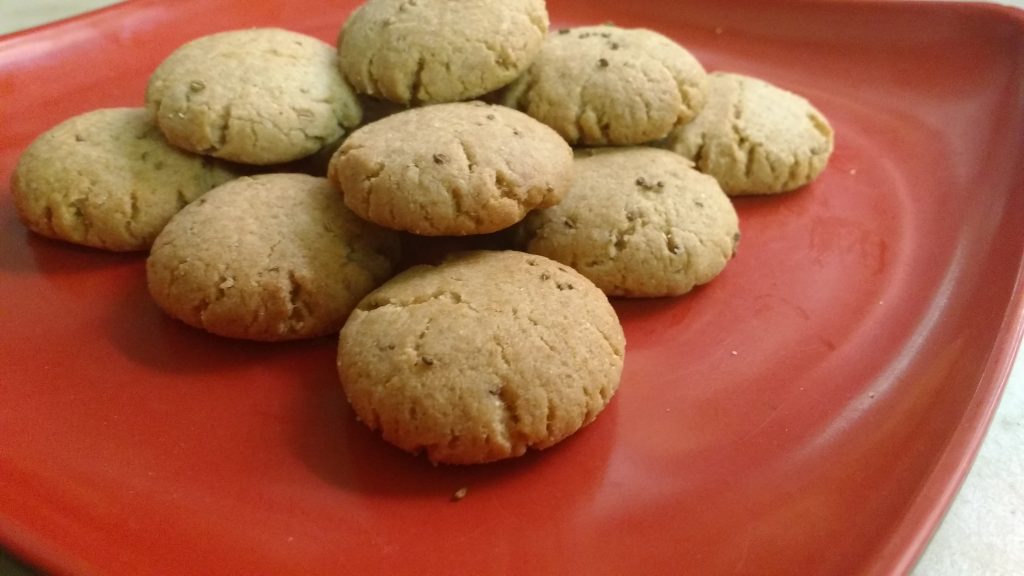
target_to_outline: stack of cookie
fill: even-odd
[[[224,32],[192,40],[169,55],[151,75],[143,108],[98,110],[67,120],[29,146],[14,173],[12,186],[19,215],[30,229],[53,238],[111,251],[149,250],[146,268],[150,292],[161,309],[186,323],[225,337],[275,341],[339,334],[338,372],[357,417],[397,446],[439,462],[474,463],[508,458],[555,444],[594,420],[615,394],[623,368],[625,339],[608,296],[647,297],[678,296],[716,277],[736,253],[740,222],[729,195],[778,193],[801,187],[822,172],[833,146],[829,123],[805,99],[750,77],[706,71],[689,51],[656,31],[601,25],[551,32],[544,0],[368,0],[345,20],[335,46],[296,32],[266,27]],[[464,251],[435,264],[403,268],[402,244],[415,248],[429,236],[465,240],[487,236],[503,243],[500,250]]]

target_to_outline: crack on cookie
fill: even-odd
[[[709,133],[705,130],[700,130],[700,140],[695,150],[689,153],[689,159],[703,172],[707,173],[711,162],[711,157],[709,139]],[[686,143],[684,138],[681,134],[676,141],[678,142],[671,147],[680,153],[680,149],[686,144],[678,144],[681,142]]]
[[[418,54],[416,66],[412,76],[410,88],[410,100],[413,105],[419,105],[429,100],[429,94],[424,85],[423,78],[426,62],[426,57],[422,54]]]
[[[508,352],[506,347],[499,337],[495,335],[492,340],[498,351],[498,356],[506,370],[513,370],[513,365],[508,356]]]
[[[501,197],[515,202],[521,205],[521,200],[515,191],[516,187],[509,174],[501,170],[496,170],[494,174],[494,184]]]
[[[288,276],[288,306],[289,311],[287,328],[290,333],[296,333],[301,331],[310,315],[308,304],[305,299],[305,290],[300,280],[294,271],[289,271]]]
[[[827,148],[827,141],[833,136],[833,132],[830,126],[826,120],[816,112],[807,112],[807,118],[814,130],[820,134],[825,139]],[[811,152],[822,153],[826,151],[825,150],[814,150]]]
[[[233,278],[227,275],[222,272],[215,282],[216,289],[214,299],[215,302],[223,300],[227,294],[227,290],[231,288],[236,284]]]
[[[543,343],[548,350],[556,355],[560,354],[560,346],[556,343],[552,343],[546,334],[547,331],[542,323],[538,322],[533,316],[528,316],[527,320],[534,328],[541,329],[536,331],[536,336],[538,340]]]
[[[502,97],[502,103],[512,108],[526,112],[531,116],[537,117],[536,111],[533,108],[533,98],[534,89],[539,81],[538,75],[532,72],[532,68],[528,68],[525,73],[503,90]]]
[[[265,260],[268,264],[274,262],[275,258],[274,258],[277,248],[282,244],[283,240],[282,238],[277,238],[274,242],[268,249],[268,252]],[[279,267],[275,266],[272,266],[268,268],[267,267],[266,272],[274,272],[279,271]],[[265,271],[261,271],[260,273],[261,277],[264,272]]]
[[[368,418],[359,417],[362,411],[357,411],[356,415],[358,419],[362,420],[365,425],[371,430],[377,431],[382,429],[380,414],[375,404],[371,401],[366,407],[367,414]]]
[[[798,156],[794,156],[791,160],[784,180],[781,185],[781,188],[786,189],[795,188],[810,180],[809,175],[810,171],[808,162]]]
[[[678,242],[674,236],[671,230],[664,232],[664,234],[666,249],[670,254],[677,255],[681,253],[684,249],[683,245]]]
[[[227,144],[233,118],[233,103],[228,103],[218,111],[218,115],[217,122],[211,125],[214,129],[210,139],[209,148],[201,152],[205,153],[212,153],[217,152],[224,148]]]
[[[477,168],[477,164],[475,156],[470,150],[463,138],[457,137],[455,140],[463,155],[466,161],[467,170],[471,174],[475,172]]]
[[[519,399],[514,388],[503,381],[498,388],[496,396],[502,408],[505,422],[506,433],[511,436],[512,432],[516,430],[521,420],[518,403]]]
[[[369,57],[362,60],[361,81],[362,87],[368,96],[377,97],[383,96],[383,90],[376,72],[376,61],[380,53],[379,49],[370,53]]]
[[[625,352],[623,345],[616,345],[611,336],[591,321],[586,321],[584,324],[598,334],[602,341],[606,344],[608,348],[613,354],[617,358],[621,361],[624,358]]]
[[[481,42],[487,52],[491,55],[492,63],[498,68],[505,73],[513,73],[518,69],[514,60],[514,56],[500,46],[496,46],[486,40]]]
[[[423,343],[426,339],[427,335],[430,331],[430,325],[434,322],[432,318],[428,318],[427,323],[423,325],[423,328],[416,337],[416,341],[413,345],[413,351],[416,355],[416,364],[428,368],[434,365],[435,361],[433,357],[423,354]]]
[[[519,403],[520,399],[514,387],[508,384],[507,380],[502,380],[497,389],[488,391],[494,398],[501,411],[500,426],[504,443],[510,447],[512,451],[523,450],[531,444],[523,438],[523,432],[520,426],[522,419]]]
[[[43,210],[43,220],[46,225],[46,230],[52,232],[54,231],[54,211],[52,205],[46,204]]]
[[[358,204],[362,213],[368,216],[371,216],[376,213],[374,201],[376,197],[374,186],[377,179],[383,174],[386,169],[386,165],[379,161],[373,164],[373,168],[366,172],[361,181],[361,186],[363,194],[358,199]],[[342,194],[347,201],[351,201],[352,194]],[[393,214],[394,208],[388,204],[388,211]]]
[[[401,300],[394,298],[370,296],[358,305],[357,309],[366,312],[371,312],[386,307],[405,308],[436,301],[445,301],[455,304],[464,304],[462,295],[457,292],[449,290],[438,290],[426,295],[416,296],[407,300]]]
[[[192,307],[191,312],[194,318],[198,319],[198,324],[206,329],[206,315],[212,303],[207,298],[203,297]]]
[[[456,218],[471,217],[479,217],[474,211],[468,212],[464,211],[464,191],[462,187],[457,185],[448,190],[448,196],[451,202],[453,213]]]
[[[364,185],[369,189],[380,176],[382,175],[386,168],[386,164],[382,161],[378,161],[374,163],[372,168],[365,173],[362,179]]]
[[[72,199],[68,204],[69,214],[77,227],[82,229],[82,237],[87,238],[91,236],[94,225],[86,207],[88,200],[85,196]]]
[[[753,158],[752,149],[753,145],[744,131],[741,126],[743,110],[742,103],[742,94],[743,88],[741,84],[739,88],[740,94],[731,103],[731,117],[730,128],[733,134],[735,147],[742,159],[744,177],[749,180],[753,173]]]
[[[555,404],[550,397],[546,398],[545,413],[545,432],[548,439],[554,439],[554,424],[558,414]]]
[[[549,29],[549,24],[544,13],[538,12],[531,12],[527,14],[527,18],[532,26],[533,26],[542,38],[547,36]]]

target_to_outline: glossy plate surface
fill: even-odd
[[[80,19],[0,39],[0,544],[49,571],[82,574],[156,574],[177,567],[196,574],[569,574],[885,574],[912,566],[961,481],[993,412],[1022,332],[1021,272],[1024,249],[1024,21],[1016,11],[981,5],[718,0],[549,1],[555,26],[603,22],[656,28],[687,45],[709,68],[755,74],[808,97],[830,118],[839,136],[831,165],[816,184],[786,196],[736,201],[744,235],[739,255],[717,280],[682,299],[616,303],[629,339],[624,383],[611,406],[593,425],[559,447],[515,461],[474,468],[437,467],[391,448],[355,421],[334,374],[334,340],[264,346],[212,337],[165,318],[147,298],[142,256],[114,255],[51,242],[28,233],[16,219],[7,183],[20,151],[39,133],[73,114],[99,107],[141,104],[147,75],[174,47],[198,35],[241,26],[278,25],[332,40],[354,2],[205,0],[136,0]],[[449,499],[462,486],[469,492],[459,503]]]

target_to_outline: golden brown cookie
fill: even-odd
[[[237,176],[238,168],[181,151],[168,144],[144,108],[114,108],[95,110],[66,120],[40,136],[25,150],[12,176],[12,190],[19,217],[31,230],[48,237],[86,246],[116,251],[145,251],[170,218],[187,204],[210,189]]]
[[[545,449],[563,440],[597,418],[617,390],[623,366],[625,339],[616,315],[605,296],[582,275],[546,258],[512,251],[462,253],[437,266],[418,266],[405,271],[363,299],[340,332],[337,366],[344,390],[359,419],[389,442],[408,452],[424,451],[432,462],[462,464],[479,463],[520,456],[528,449]]]
[[[346,204],[358,215],[382,226],[423,235],[464,235],[494,232],[519,222],[530,209],[556,204],[572,180],[572,150],[553,130],[524,114],[505,107],[474,102],[441,104],[406,110],[360,128],[346,140],[332,160],[328,176],[341,190]]]
[[[550,35],[533,65],[503,92],[500,102],[523,111],[553,128],[572,145],[627,145],[645,143],[664,138],[672,128],[693,118],[703,106],[706,98],[706,73],[694,56],[684,48],[665,36],[647,29],[626,29],[606,25],[563,29]]]
[[[340,32],[338,42],[341,70],[357,91],[403,104],[439,103],[472,99],[502,87],[517,77],[536,57],[548,29],[548,14],[543,0],[369,0],[351,14]]]
[[[190,41],[177,49],[160,64],[150,78],[146,93],[147,106],[155,113],[158,125],[171,143],[184,149],[247,164],[264,165],[284,163],[314,154],[326,145],[339,140],[347,130],[360,122],[361,111],[354,93],[338,71],[336,49],[316,38],[278,28],[255,28],[217,33]]]
[[[211,191],[175,216],[156,239],[146,265],[150,293],[162,310],[188,324],[222,336],[267,341],[307,338],[336,333],[359,300],[393,274],[400,244],[396,234],[359,219],[344,206],[336,191],[325,179],[299,174],[271,174],[237,179]]]
[[[639,147],[581,151],[575,166],[577,176],[572,188],[559,205],[531,213],[518,228],[519,241],[525,250],[551,258],[572,267],[591,280],[608,295],[635,297],[679,296],[719,275],[734,254],[740,236],[737,214],[730,201],[713,178],[696,171],[688,161],[669,151],[653,148]]]
[[[796,189],[812,181],[824,170],[834,146],[834,134],[829,122],[812,104],[802,97],[759,79],[732,73],[716,72],[709,76],[709,103],[693,122],[675,129],[665,143],[666,147],[694,161],[698,169],[715,177],[729,195],[780,193]]]

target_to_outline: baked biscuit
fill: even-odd
[[[338,43],[341,70],[358,92],[405,104],[440,103],[472,99],[505,86],[530,65],[540,49],[548,29],[548,17],[544,0],[369,0],[350,15],[339,34]]]
[[[19,216],[28,228],[44,236],[86,246],[116,251],[141,251],[149,248],[153,240],[171,217],[187,204],[210,189],[237,176],[239,169],[220,162],[183,152],[168,144],[144,108],[112,108],[92,111],[66,120],[40,136],[24,151],[12,176],[12,193]]]
[[[521,220],[530,209],[556,204],[571,182],[572,150],[552,129],[517,111],[505,107],[474,102],[440,104],[407,110],[358,129],[344,142],[330,164],[328,176],[341,190],[346,204],[359,216],[383,226],[427,236],[483,234],[506,228]]]
[[[779,193],[796,189],[814,180],[825,168],[834,146],[833,130],[824,116],[806,99],[759,79],[732,73],[716,72],[709,76],[709,103],[693,122],[675,129],[665,143],[668,148],[694,161],[698,169],[717,178],[725,192],[731,195]]]
[[[546,256],[572,267],[591,280],[608,295],[634,297],[654,297],[679,295],[711,280],[721,272],[734,254],[739,240],[738,216],[730,201],[713,178],[696,171],[688,161],[666,150],[639,147],[580,152],[575,168],[577,175],[573,186],[559,205],[530,214],[517,230],[520,244],[528,251]]]
[[[520,456],[529,449],[545,449],[561,441],[595,419],[617,391],[623,365],[625,338],[617,317],[604,294],[578,273],[546,258],[512,251],[496,252],[480,251],[457,254],[438,266],[417,266],[400,274],[361,301],[339,334],[338,372],[346,394],[358,418],[393,444],[414,454],[423,450],[434,463],[471,464]]]
[[[706,100],[706,73],[694,56],[684,48],[661,34],[645,29],[626,29],[606,25],[564,29],[550,35],[533,65],[500,95],[501,103],[523,111],[553,128],[572,145],[627,145],[644,143],[664,138],[674,126],[687,122],[699,112]]]
[[[354,93],[338,72],[336,51],[330,45],[310,36],[276,28],[257,28],[218,33],[192,40],[178,48],[159,65],[150,78],[146,93],[147,106],[155,112],[158,125],[171,143],[184,149],[247,164],[266,165],[283,163],[314,154],[327,144],[338,141],[348,129],[360,123],[361,111]]]
[[[359,219],[344,206],[336,191],[325,179],[299,174],[273,174],[240,178],[215,189],[178,213],[158,236],[147,262],[148,290],[162,310],[188,324],[222,336],[265,341],[292,340],[336,333],[359,300],[393,274],[400,243],[396,234]]]

